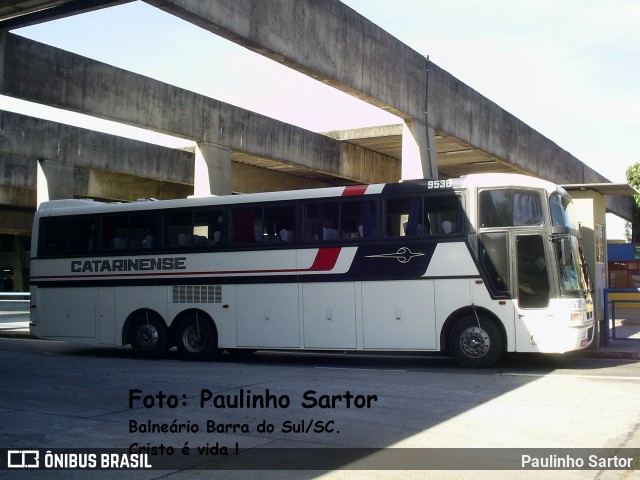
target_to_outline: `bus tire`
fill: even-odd
[[[175,329],[175,343],[181,357],[186,360],[193,361],[204,361],[213,358],[218,352],[218,344],[217,333],[211,322],[206,318],[199,318],[195,313],[182,319]]]
[[[462,318],[455,323],[451,329],[449,341],[450,348],[458,364],[466,368],[486,368],[491,366],[499,360],[503,353],[503,337],[496,323],[483,316],[470,315]]]
[[[153,313],[148,311],[144,311],[139,313],[132,323],[130,330],[130,341],[132,348],[136,355],[142,358],[157,358],[165,354],[169,347],[169,332],[163,320]]]

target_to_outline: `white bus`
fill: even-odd
[[[445,180],[419,180],[393,184],[359,185],[320,189],[115,204],[79,199],[44,202],[35,214],[31,255],[32,336],[100,345],[128,345],[141,357],[159,357],[174,345],[185,360],[206,360],[226,351],[274,349],[356,351],[449,351],[463,367],[486,367],[497,361],[504,352],[564,352],[587,347],[594,337],[593,305],[570,197],[563,189],[548,182],[520,175],[484,174]]]

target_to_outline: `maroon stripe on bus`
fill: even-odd
[[[344,192],[343,190],[342,196],[351,196],[362,195],[366,192],[368,185],[356,185],[352,186],[349,186],[345,187]]]
[[[332,247],[328,248],[320,248],[312,265],[307,271],[329,271],[334,268],[341,250],[341,247]]]

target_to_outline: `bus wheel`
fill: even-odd
[[[168,331],[163,321],[155,315],[147,311],[140,313],[133,322],[131,329],[130,341],[133,350],[139,357],[146,358],[157,358],[163,355],[168,349],[168,344],[169,336]]]
[[[183,359],[193,361],[202,361],[210,359],[218,352],[216,332],[210,321],[204,318],[198,318],[198,314],[193,314],[183,319],[178,325],[175,332],[176,345],[180,355]]]
[[[450,334],[449,344],[458,364],[461,366],[469,368],[485,368],[490,366],[499,360],[503,352],[503,339],[500,331],[494,322],[489,320],[485,317],[481,316],[472,315],[463,318],[457,321],[453,327]]]

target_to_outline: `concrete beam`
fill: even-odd
[[[338,0],[309,1],[305,0],[274,0],[267,2],[260,0],[212,0],[208,1],[188,0],[145,0],[150,4],[312,77],[404,118],[424,121],[426,63],[424,57],[361,15]]]
[[[232,162],[231,168],[232,190],[236,193],[251,193],[301,189],[310,188],[321,188],[330,186],[326,183],[295,175],[275,171],[249,165],[238,162]]]
[[[435,158],[429,155],[429,141],[425,117],[426,97],[426,58],[338,0],[325,0],[321,2],[278,0],[267,2],[260,0],[217,0],[205,2],[194,0],[148,0],[148,3],[257,52],[296,70],[404,118],[412,134],[406,137],[408,149],[402,150],[408,154],[403,159],[403,178],[437,178]]]
[[[358,182],[369,183],[377,183],[396,182],[400,180],[401,176],[401,161],[387,156],[386,155],[359,147],[351,143],[345,142],[341,144],[341,158],[343,159],[341,163],[339,176]]]
[[[630,222],[634,221],[633,220],[633,208],[634,200],[632,196],[612,196],[606,195],[606,209],[608,213],[612,213]]]
[[[340,163],[340,145],[336,140],[188,91],[124,70],[11,34],[0,35],[0,93],[6,95],[121,122],[196,141],[205,141],[224,146],[233,150],[271,159],[284,161],[338,176]],[[2,62],[2,56],[11,60]]]
[[[118,5],[130,2],[134,0],[84,0],[80,1],[72,0],[40,0],[14,1],[0,3],[0,28],[5,29],[19,28],[83,13],[99,9]]]
[[[35,188],[23,188],[4,185],[0,185],[0,208],[12,208],[29,209],[35,211],[37,203],[36,196],[36,192]]]
[[[9,187],[34,189],[36,184],[36,162],[32,159],[0,152],[0,185]],[[3,120],[0,114],[0,122]],[[0,142],[2,142],[1,137]]]
[[[166,199],[185,198],[193,193],[193,187],[189,185],[146,178],[102,170],[77,167],[74,172],[75,180],[75,190],[74,195],[112,201],[134,201],[141,198],[149,198]]]
[[[192,185],[194,168],[192,153],[129,139],[4,111],[0,111],[0,153],[34,159],[45,159],[73,165],[112,171],[173,182]]]
[[[314,2],[299,0],[248,0],[240,2],[233,0],[145,0],[149,3],[212,32],[400,116],[410,123],[418,122],[455,137],[495,157],[511,162],[517,169],[558,183],[600,181],[607,180],[554,143],[418,53],[337,0]],[[422,153],[423,171],[429,164],[423,153],[427,147],[426,135],[420,135],[414,148]]]
[[[506,160],[520,170],[559,184],[609,182],[606,178],[548,139],[438,66],[429,62],[429,121],[438,131],[442,131],[485,152],[490,156]]]
[[[13,208],[0,207],[0,234],[21,235],[30,235],[31,233],[34,214],[34,210],[19,209]],[[0,186],[0,194],[4,188]]]

